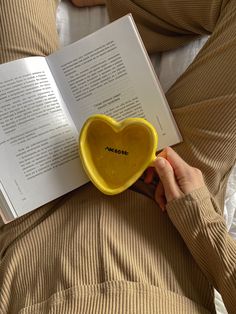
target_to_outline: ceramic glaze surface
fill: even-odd
[[[85,123],[80,135],[80,154],[84,168],[92,182],[105,194],[116,194],[122,192],[134,183],[155,158],[155,153],[157,149],[157,135],[155,130],[146,120],[139,118],[133,118],[127,119],[121,122],[118,122],[111,118],[103,115],[96,115],[89,118]]]

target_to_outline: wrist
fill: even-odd
[[[169,216],[172,222],[180,232],[180,229],[185,231],[189,230],[190,232],[193,230],[198,229],[205,226],[207,222],[211,221],[215,219],[218,220],[219,216],[219,213],[217,213],[217,210],[213,205],[211,196],[206,186],[203,186],[180,198],[172,201],[167,204],[166,208]]]

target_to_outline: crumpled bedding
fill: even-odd
[[[59,6],[57,14],[57,23],[60,40],[62,46],[67,45],[95,31],[105,25],[109,22],[108,16],[105,7],[96,7],[79,9],[75,7],[67,0],[62,0]],[[203,37],[191,43],[184,47],[171,52],[167,52],[151,56],[151,60],[159,78],[163,89],[167,91],[174,82],[179,77],[192,61],[206,41],[208,37]],[[228,182],[226,197],[225,202],[224,214],[229,232],[236,240],[236,167],[234,167]],[[216,296],[215,300],[217,312],[223,314],[227,313],[220,296],[216,291]]]

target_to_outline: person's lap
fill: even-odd
[[[138,282],[178,294],[206,307],[212,309],[213,305],[212,293],[209,283],[196,264],[177,231],[173,227],[167,214],[163,214],[154,201],[136,192],[128,191],[110,198],[97,191],[92,185],[88,184],[72,194],[53,208],[34,212],[26,218],[22,217],[21,222],[6,226],[1,239],[1,260],[3,276],[0,282],[1,290],[5,292],[2,301],[6,308],[10,308],[13,312],[27,306],[31,306],[56,296],[72,287],[82,288],[109,282]],[[178,277],[184,267],[186,275]],[[203,287],[207,287],[208,295],[205,294]]]

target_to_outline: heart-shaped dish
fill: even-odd
[[[112,195],[117,194],[122,192],[132,185],[142,174],[148,166],[150,166],[155,158],[155,154],[157,150],[158,137],[156,131],[152,125],[144,119],[140,118],[129,118],[119,122],[108,116],[98,114],[90,117],[84,124],[80,134],[79,143],[79,150],[83,166],[89,178],[97,188],[105,194]]]

